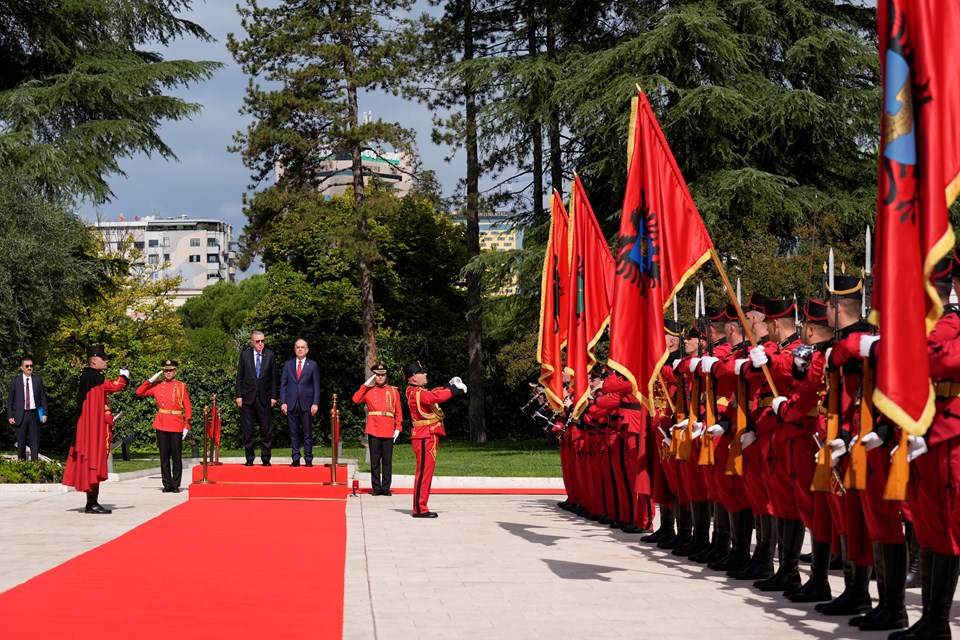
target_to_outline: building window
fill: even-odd
[[[190,246],[193,247],[198,247],[202,244],[201,243],[199,238],[191,238],[190,241]]]
[[[219,254],[214,253],[212,254],[207,254],[207,263],[218,263],[220,262],[219,258]]]
[[[159,240],[157,239],[150,239],[148,242],[148,246],[152,248],[158,247],[159,245]]]
[[[216,247],[218,246],[218,242],[216,238],[208,238],[207,241],[207,246],[210,247]]]
[[[190,255],[189,258],[189,262],[192,263],[200,263],[201,261],[201,256],[198,254],[194,255]]]
[[[170,254],[164,254],[164,262],[169,263],[170,261]]]
[[[141,250],[141,252],[144,248],[144,242],[140,241],[135,241],[134,244],[134,248],[137,250]]]
[[[158,264],[159,260],[157,254],[150,254],[148,257],[148,263],[151,264]]]

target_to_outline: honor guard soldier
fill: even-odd
[[[416,518],[436,518],[438,514],[427,509],[439,445],[439,436],[446,436],[443,421],[444,415],[439,405],[455,396],[467,393],[467,387],[459,377],[452,378],[446,386],[428,390],[424,387],[427,383],[427,372],[418,360],[404,366],[403,373],[409,385],[405,392],[412,423],[411,439],[416,459],[416,466],[412,516]]]
[[[391,496],[392,468],[392,456],[393,446],[402,429],[402,404],[399,392],[396,387],[386,384],[388,371],[384,363],[378,361],[370,369],[372,375],[364,382],[353,396],[352,401],[356,404],[365,403],[367,411],[366,431],[370,454],[372,491],[374,495]]]
[[[160,457],[163,492],[179,493],[182,476],[182,442],[189,432],[192,410],[189,395],[185,384],[175,379],[179,364],[176,360],[167,359],[162,362],[160,371],[137,387],[136,394],[142,397],[153,397],[157,403],[158,409],[153,425],[156,432]]]

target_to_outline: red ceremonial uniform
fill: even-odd
[[[711,438],[705,431],[700,437],[695,440],[697,455],[692,461],[699,471],[707,488],[709,500],[721,501],[728,498],[721,496],[721,490],[716,473],[716,466],[699,465],[699,451],[703,444],[703,438]],[[705,428],[712,425],[706,424],[706,411],[705,406],[706,392],[706,377],[714,374],[704,374],[698,366],[697,373],[700,377],[700,389],[703,402],[698,418]],[[722,361],[730,357],[732,352],[732,348],[725,338],[714,343],[711,355]],[[729,405],[725,394],[715,390],[715,398],[719,401],[714,414],[720,419],[722,409]]]
[[[700,438],[693,440],[691,457],[690,461],[682,460],[676,460],[679,482],[683,485],[689,502],[702,502],[710,500],[709,490],[698,465]],[[682,359],[676,368],[676,373],[683,375],[686,390],[688,413],[689,418],[691,406],[700,406],[700,397],[692,398],[692,392],[694,375],[690,371],[691,356]],[[681,438],[681,430],[675,430],[671,432],[673,438]],[[702,418],[702,411],[698,409],[698,418]]]
[[[105,380],[103,373],[91,368],[85,368],[81,378],[80,386],[81,392],[86,391],[79,400],[80,412],[73,444],[70,449],[64,471],[63,484],[85,492],[90,490],[108,477],[108,456],[112,433],[113,418],[107,395],[125,389],[128,380],[122,376],[114,380]]]
[[[181,433],[187,427],[192,417],[192,410],[189,396],[185,384],[178,380],[168,380],[162,379],[152,384],[149,380],[144,381],[136,390],[137,396],[152,397],[157,401],[158,411],[154,419],[153,428],[160,431]]]
[[[402,406],[399,392],[397,388],[386,384],[382,386],[361,384],[360,388],[354,394],[352,400],[354,404],[365,403],[368,412],[365,433],[374,437],[387,438],[394,438],[394,431],[402,431]]]
[[[726,432],[714,438],[715,464],[712,471],[719,501],[728,512],[734,513],[751,507],[743,477],[725,474],[730,451],[730,445],[735,434],[736,416],[736,399],[739,378],[735,369],[735,362],[743,353],[743,349],[739,346],[733,347],[713,367],[710,374],[716,378],[715,393],[718,404],[717,418],[726,420],[730,426]],[[703,438],[713,437],[705,432]]]
[[[416,515],[429,512],[427,504],[432,484],[432,479],[435,468],[440,436],[445,436],[442,411],[439,404],[453,397],[450,388],[440,387],[430,390],[412,385],[406,388],[406,396],[412,423],[412,444],[416,459],[415,482],[413,504],[413,510]]]

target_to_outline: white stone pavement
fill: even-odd
[[[886,638],[886,632],[867,633],[847,626],[846,618],[830,619],[813,612],[812,605],[792,605],[777,595],[764,594],[639,542],[638,538],[583,520],[556,508],[556,496],[516,495],[433,495],[429,505],[441,515],[435,520],[410,518],[411,496],[374,497],[366,494],[348,498],[345,585],[344,638],[348,640],[462,639],[687,638],[735,639],[802,638]],[[112,539],[187,499],[187,493],[162,494],[157,471],[144,477],[103,484],[100,501],[116,510],[109,516],[82,515],[83,496],[75,493],[0,492],[0,591],[4,591],[75,556]],[[919,590],[908,591],[911,619],[919,616]],[[322,629],[301,629],[305,638],[326,638]],[[184,593],[196,592],[189,573],[184,571]],[[278,633],[291,612],[276,611]],[[485,487],[505,486],[505,479],[485,479]],[[837,594],[842,581],[838,571],[830,578]],[[131,559],[131,585],[136,583],[136,559]]]

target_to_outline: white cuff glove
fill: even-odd
[[[870,356],[870,354],[872,347],[880,338],[879,336],[869,335],[864,335],[860,336],[859,349],[860,356],[865,358]]]
[[[788,399],[783,396],[776,396],[772,401],[771,407],[775,415],[779,416],[781,407]]]
[[[182,433],[182,440],[185,440],[189,432],[189,429],[185,428]]]
[[[689,419],[685,419],[681,421],[672,426],[672,429],[675,430],[685,429],[689,423]]]
[[[130,373],[128,369],[124,368],[121,368],[118,375],[128,378],[130,377]]]
[[[723,435],[724,430],[723,427],[717,424],[707,427],[706,432],[711,436],[718,436]]]
[[[699,438],[704,432],[704,426],[702,422],[695,422],[691,436],[694,439]]]
[[[701,358],[699,357],[691,357],[689,361],[690,372],[695,372],[699,365]]]
[[[750,349],[749,356],[752,363],[756,368],[760,368],[769,362],[769,359],[764,349],[759,346],[757,346]]]
[[[734,363],[734,370],[736,375],[741,375],[742,369],[744,365],[751,361],[748,359],[736,359]]]
[[[149,382],[153,383],[157,381],[163,374],[163,370],[159,371],[149,378]]]
[[[663,440],[663,444],[669,449],[672,445],[672,439],[668,437],[664,437]]]
[[[907,461],[911,462],[928,451],[927,443],[923,437],[911,435],[908,438],[908,448]]]
[[[848,450],[846,445],[841,438],[837,438],[828,443],[831,450],[831,458],[834,466],[838,464],[840,459]]]
[[[369,387],[373,387],[375,383],[375,375],[371,375],[364,383],[365,386]]]
[[[703,373],[710,373],[715,364],[719,362],[719,358],[711,356],[703,356],[700,361],[700,368]]]
[[[400,430],[395,430],[394,433],[393,438],[393,440],[395,443],[400,433]]]
[[[741,448],[746,449],[756,441],[757,437],[755,433],[751,431],[747,431],[741,435]]]
[[[464,393],[467,393],[467,387],[458,376],[450,379],[449,384],[458,388]]]
[[[867,451],[877,448],[883,444],[882,440],[876,432],[872,432],[863,437],[861,442]]]

